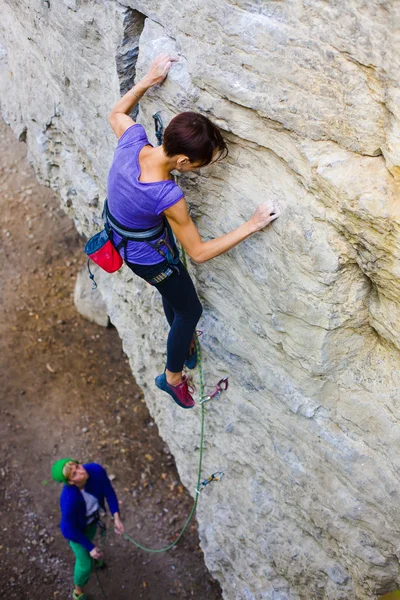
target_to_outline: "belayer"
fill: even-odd
[[[72,596],[74,600],[87,600],[87,596],[83,593],[83,588],[89,580],[93,563],[95,567],[101,565],[102,552],[93,542],[98,527],[104,528],[99,516],[99,509],[105,510],[105,500],[106,500],[114,520],[115,533],[121,534],[125,531],[119,515],[119,509],[117,497],[105,470],[102,466],[96,463],[83,464],[71,458],[64,458],[53,463],[51,472],[53,480],[64,484],[60,497],[61,519],[60,528],[63,535],[69,542],[76,559],[74,571],[74,587]]]
[[[127,265],[134,273],[156,287],[161,294],[165,314],[170,327],[167,343],[167,358],[165,372],[154,379],[158,388],[168,393],[180,407],[189,408],[194,407],[193,392],[183,371],[184,363],[189,368],[196,368],[196,354],[194,342],[194,331],[202,312],[202,308],[190,276],[179,258],[179,253],[174,240],[174,234],[193,261],[203,263],[229,250],[256,232],[264,228],[279,216],[279,212],[272,202],[265,202],[258,207],[252,218],[229,233],[205,242],[201,238],[189,214],[182,189],[170,178],[173,170],[184,173],[203,167],[227,156],[227,146],[218,128],[206,116],[193,112],[184,112],[174,117],[166,129],[162,145],[155,148],[150,144],[143,126],[134,122],[129,114],[148,89],[164,80],[176,58],[163,54],[154,60],[146,76],[119,100],[109,115],[109,122],[119,141],[109,174],[105,215],[113,236],[113,242]]]

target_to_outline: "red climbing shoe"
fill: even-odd
[[[193,398],[191,394],[193,394],[194,390],[193,386],[189,384],[189,378],[184,375],[181,383],[175,386],[168,384],[165,372],[155,378],[155,382],[157,387],[161,390],[167,392],[178,405],[184,409],[188,409],[194,407],[195,403]]]

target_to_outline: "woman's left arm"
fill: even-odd
[[[160,55],[153,61],[147,74],[144,78],[133,86],[116,104],[113,108],[109,116],[109,122],[118,140],[126,130],[135,123],[129,114],[138,103],[147,90],[157,84],[162,82],[166,77],[171,67],[173,62],[177,62],[178,58],[167,55]]]
[[[99,465],[100,466],[103,479],[103,492],[108,504],[111,514],[114,519],[114,524],[115,532],[119,534],[124,533],[124,527],[122,522],[120,518],[119,509],[119,505],[118,501],[117,496],[109,478],[105,469]]]
[[[185,199],[183,198],[164,212],[175,235],[192,260],[198,263],[203,263],[228,251],[246,239],[251,235],[263,229],[280,216],[280,212],[274,205],[272,201],[265,202],[258,207],[250,220],[242,224],[232,231],[216,238],[207,241],[203,241],[197,229],[188,212]]]

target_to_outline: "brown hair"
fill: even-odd
[[[72,467],[77,464],[81,464],[77,461],[68,461],[64,466],[62,472],[64,476],[67,481],[69,480],[71,475]]]
[[[219,129],[206,117],[196,112],[184,112],[173,118],[165,131],[163,143],[163,147],[166,154],[170,157],[180,154],[186,155],[192,163],[199,162],[201,167],[211,163],[215,150],[219,150],[219,155],[216,160],[220,160],[228,155],[228,149]]]

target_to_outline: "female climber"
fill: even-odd
[[[183,173],[198,169],[226,156],[227,147],[218,128],[206,116],[193,112],[184,112],[174,117],[166,129],[162,145],[155,148],[150,144],[143,126],[134,122],[129,114],[148,89],[164,80],[174,62],[178,59],[168,55],[161,55],[154,60],[146,76],[119,100],[109,115],[109,122],[119,141],[115,153],[108,179],[106,215],[113,234],[113,240],[127,266],[137,275],[156,287],[162,297],[164,311],[170,327],[167,343],[166,371],[155,379],[156,386],[169,394],[182,409],[194,407],[193,392],[189,380],[183,373],[184,363],[189,368],[196,367],[196,352],[193,338],[196,325],[202,313],[202,308],[190,276],[181,261],[174,239],[174,234],[193,261],[203,263],[229,250],[276,219],[280,214],[270,201],[258,207],[252,218],[229,233],[204,242],[189,215],[183,192],[170,176],[173,170]]]

